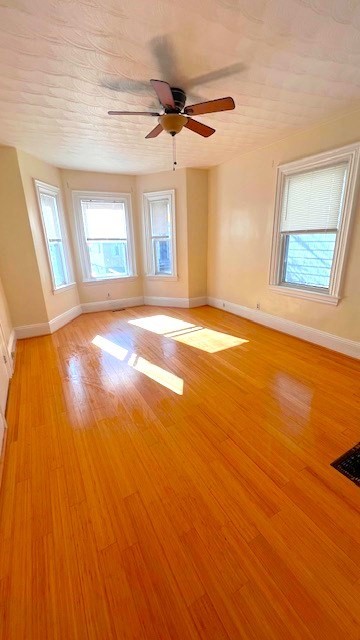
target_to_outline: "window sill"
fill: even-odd
[[[322,293],[317,291],[313,291],[292,287],[277,285],[270,285],[270,290],[280,294],[299,298],[322,303],[336,306],[341,299],[337,296],[326,293]]]
[[[153,281],[177,281],[179,280],[178,276],[168,275],[160,275],[148,274],[150,275],[145,275],[146,280]]]
[[[115,283],[119,283],[124,281],[129,282],[130,282],[134,281],[138,279],[138,275],[132,275],[130,276],[125,276],[113,278],[106,278],[90,279],[86,279],[82,281],[82,284],[88,286],[86,285],[91,285]]]
[[[52,292],[53,292],[53,295],[56,295],[74,288],[76,287],[76,282],[72,282],[70,283],[57,288],[54,288]]]

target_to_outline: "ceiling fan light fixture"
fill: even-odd
[[[186,116],[179,114],[175,113],[173,114],[164,114],[159,117],[159,122],[165,131],[169,133],[173,136],[179,133],[182,129],[188,122],[188,118]]]

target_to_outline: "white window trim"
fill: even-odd
[[[110,283],[108,282],[116,283],[126,281],[133,281],[137,280],[138,276],[136,275],[124,275],[124,276],[103,278],[105,277],[98,278],[84,279],[84,277],[83,276],[82,283],[84,285],[92,285],[104,283]]]
[[[275,209],[270,268],[270,289],[277,293],[329,304],[337,305],[341,297],[341,292],[345,263],[347,257],[349,234],[357,189],[360,142],[330,151],[307,157],[295,162],[279,165],[277,172],[277,177]],[[281,209],[284,184],[286,176],[305,170],[313,169],[340,161],[348,161],[348,175],[341,222],[338,230],[329,288],[329,292],[322,292],[313,288],[290,286],[281,282],[282,261],[280,235]]]
[[[154,275],[145,274],[145,277],[147,281],[165,281],[169,282],[170,281],[174,281],[174,282],[179,280],[179,276],[177,275],[156,274]]]
[[[63,285],[59,287],[53,291],[54,295],[56,295],[65,291],[72,289],[76,287],[76,282],[70,282],[69,284]]]
[[[134,233],[132,209],[131,193],[115,192],[81,191],[74,190],[72,193],[73,206],[75,215],[76,231],[77,239],[79,250],[80,264],[82,272],[82,282],[85,284],[91,284],[126,281],[131,281],[137,278],[135,249],[134,242]],[[86,246],[85,235],[81,205],[82,199],[95,199],[114,201],[125,201],[126,224],[129,236],[127,240],[128,244],[128,254],[130,274],[123,276],[95,278],[91,276],[91,271],[88,251]]]
[[[60,188],[46,183],[36,179],[34,179],[35,188],[42,226],[43,235],[52,286],[52,293],[57,294],[61,293],[75,286],[74,274],[69,245],[69,240],[62,201],[61,192]],[[65,267],[68,281],[65,285],[56,286],[46,230],[41,203],[41,194],[53,196],[56,200],[62,241],[65,260]]]
[[[176,219],[175,206],[175,190],[163,190],[165,191],[147,192],[143,194],[143,209],[144,231],[144,252],[145,276],[147,280],[166,281],[178,281],[177,266]],[[153,253],[151,245],[150,210],[149,205],[151,201],[162,199],[160,198],[167,198],[170,203],[171,231],[172,265],[172,274],[156,274]]]

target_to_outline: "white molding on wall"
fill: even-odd
[[[141,296],[137,297],[118,299],[113,299],[102,301],[83,303],[82,302],[81,307],[82,313],[89,313],[101,311],[113,311],[120,308],[139,306],[144,305],[144,298]]]
[[[150,296],[146,296],[86,303],[76,306],[46,323],[35,324],[16,327],[9,338],[8,346],[9,354],[14,350],[17,339],[36,337],[51,334],[67,324],[82,313],[88,313],[143,305],[182,308],[192,308],[207,305],[229,312],[257,323],[329,349],[355,358],[360,359],[360,342],[347,339],[316,329],[261,311],[212,297],[178,298],[170,298]]]
[[[110,282],[114,279],[93,279],[91,276],[91,270],[89,253],[86,241],[84,224],[81,201],[84,200],[118,201],[123,203],[125,207],[125,211],[127,234],[127,249],[129,273],[129,277],[136,276],[137,272],[137,258],[135,248],[134,226],[133,223],[132,192],[117,192],[82,190],[75,190],[71,189],[71,195],[76,234],[74,240],[77,241],[78,257],[80,263],[83,279],[87,284],[93,280],[98,283]]]
[[[189,308],[193,308],[207,305],[207,296],[203,296],[201,297],[194,297],[189,299]]]
[[[15,347],[16,341],[15,330],[13,329],[10,334],[7,347],[9,355],[11,356],[11,354],[13,351]]]
[[[10,337],[8,345],[9,354],[14,350],[17,339],[21,339],[48,335],[53,333],[64,326],[83,313],[90,313],[102,311],[115,311],[119,309],[144,305],[163,306],[187,308],[199,307],[207,304],[207,297],[187,298],[175,298],[145,297],[139,296],[135,297],[83,303],[72,308],[54,318],[48,322],[29,325],[19,326],[14,329]]]
[[[229,312],[257,323],[304,340],[355,358],[360,359],[360,342],[355,341],[344,338],[288,320],[259,310],[211,297],[206,298],[209,305]]]
[[[144,304],[151,306],[159,306],[179,308],[192,308],[207,305],[207,297],[187,298],[180,298],[148,296],[144,296]]]
[[[36,337],[51,334],[66,325],[82,313],[80,305],[77,305],[49,321],[49,322],[15,327],[14,331],[16,340],[17,339]]]
[[[144,305],[155,306],[173,307],[182,308],[189,308],[189,298],[174,298],[166,297],[148,296],[144,296]]]
[[[176,206],[175,202],[176,194],[175,189],[152,192],[144,192],[142,201],[143,205],[143,247],[144,263],[146,272],[145,277],[158,279],[163,277],[173,278],[175,281],[178,277],[177,268],[176,214]],[[171,230],[169,236],[171,247],[171,275],[167,276],[163,274],[156,275],[155,263],[152,245],[151,222],[151,211],[150,204],[154,201],[165,200],[168,204],[170,215]]]
[[[41,323],[29,325],[26,325],[15,327],[15,331],[16,339],[21,339],[41,336],[50,334],[50,327],[48,322],[44,322],[46,323]]]
[[[67,324],[77,317],[82,314],[81,306],[77,305],[49,321],[49,325],[50,333],[53,333]]]
[[[337,306],[341,298],[338,296],[303,289],[289,286],[285,285],[269,285],[269,289],[274,292],[281,295],[296,297],[325,304],[328,304]]]
[[[4,467],[4,459],[6,446],[7,434],[7,423],[5,417],[0,410],[0,488],[1,486]]]
[[[16,336],[15,330],[13,329],[10,334],[7,346],[8,353],[10,365],[11,367],[11,376],[12,376],[14,368],[14,359],[12,355],[13,354],[15,354],[16,344],[17,337]]]

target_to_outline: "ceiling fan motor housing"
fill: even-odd
[[[171,92],[174,99],[175,107],[165,106],[165,113],[158,118],[159,122],[165,131],[174,136],[179,133],[187,122],[188,118],[180,113],[184,108],[186,101],[186,94],[181,88],[171,87]]]
[[[175,112],[180,113],[183,109],[185,105],[186,101],[186,95],[184,91],[182,89],[174,87],[171,87],[171,91],[174,99],[175,105],[175,110],[172,108],[167,108],[165,109],[166,113],[171,113]]]

